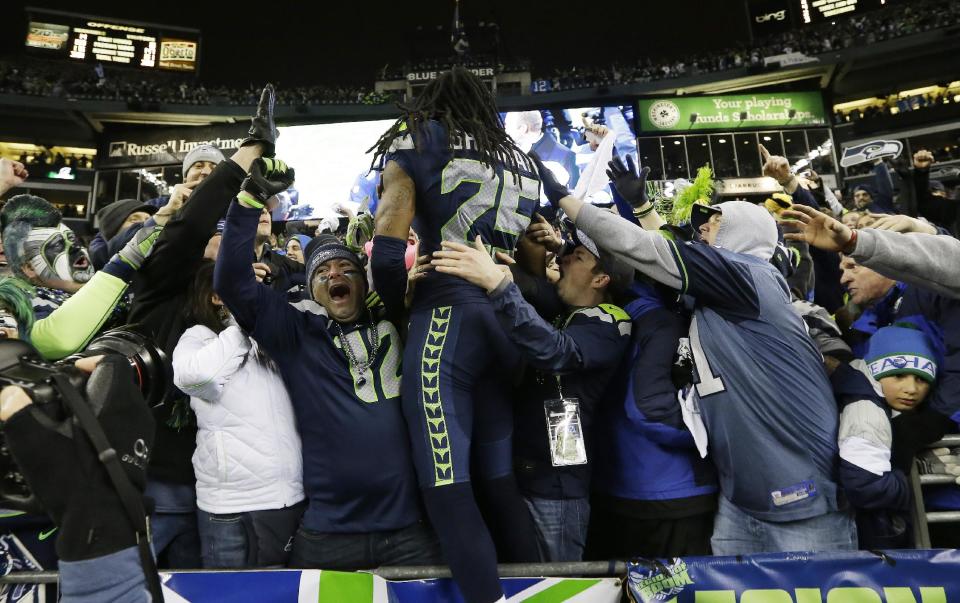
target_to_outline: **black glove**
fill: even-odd
[[[9,449],[29,486],[55,524],[60,528],[56,548],[59,557],[67,561],[91,559],[137,545],[136,532],[128,520],[119,496],[87,435],[73,417],[53,412],[55,403],[44,404],[34,403],[12,415],[3,427]],[[117,355],[108,355],[100,363],[86,383],[86,400],[99,422],[124,471],[137,491],[142,494],[146,481],[146,469],[153,443],[155,425],[151,413],[135,383],[134,371],[126,359]]]
[[[924,407],[914,412],[902,413],[891,420],[893,441],[891,463],[894,468],[901,469],[904,473],[909,474],[915,456],[931,444],[941,439],[946,434],[955,428],[955,423],[948,417],[928,407]]]
[[[238,199],[253,207],[263,207],[267,200],[278,193],[286,190],[292,186],[295,180],[295,172],[293,168],[287,166],[281,159],[259,158],[253,162],[249,173],[243,181]]]
[[[528,154],[533,161],[537,169],[543,189],[551,205],[555,210],[559,209],[559,204],[560,200],[567,196],[571,195],[570,190],[565,186],[559,183],[552,172],[546,167],[536,153],[531,152]]]
[[[250,144],[259,143],[263,145],[263,157],[271,157],[275,156],[275,143],[279,133],[274,122],[275,91],[273,85],[268,82],[263,89],[256,113],[252,118],[248,136],[241,142],[241,147]]]
[[[646,189],[646,181],[650,170],[649,166],[642,168],[638,175],[636,167],[632,157],[628,155],[626,166],[617,153],[608,164],[608,169],[606,173],[620,194],[634,209],[638,209],[650,201]]]

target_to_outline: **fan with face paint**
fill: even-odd
[[[54,227],[33,227],[24,242],[25,257],[38,279],[45,284],[57,281],[64,281],[82,284],[90,280],[95,272],[86,250],[78,242],[75,234],[70,228],[61,223]]]
[[[72,230],[63,224],[60,212],[45,199],[27,194],[13,196],[0,211],[0,225],[3,229],[4,248],[12,270],[17,276],[34,284],[71,293],[75,292],[93,276],[94,271],[86,251],[78,242]]]

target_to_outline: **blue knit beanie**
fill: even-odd
[[[936,356],[928,336],[921,331],[904,327],[892,326],[879,329],[869,340],[865,360],[874,378],[879,381],[883,377],[901,374],[914,374],[932,383],[936,382],[937,371]]]

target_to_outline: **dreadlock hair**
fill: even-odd
[[[389,151],[394,141],[406,135],[411,135],[418,152],[422,151],[425,124],[432,119],[442,124],[446,131],[449,145],[450,136],[459,133],[470,136],[475,140],[480,161],[489,168],[495,163],[501,163],[514,174],[515,181],[519,178],[520,165],[518,158],[523,157],[526,170],[534,170],[532,164],[512,139],[506,134],[492,95],[479,78],[464,67],[457,65],[427,85],[415,99],[408,103],[396,103],[403,114],[367,152],[375,152],[371,165],[372,170]]]
[[[35,316],[31,300],[30,285],[16,278],[6,277],[0,279],[0,305],[14,315],[18,324],[19,339],[29,342],[29,336],[35,321]]]

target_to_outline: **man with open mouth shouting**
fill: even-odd
[[[421,512],[413,460],[400,400],[400,368],[403,347],[396,326],[366,306],[368,286],[361,258],[331,235],[320,235],[305,250],[308,299],[291,306],[285,293],[256,280],[249,258],[264,207],[275,193],[292,185],[294,172],[278,159],[265,157],[256,161],[228,211],[215,269],[214,288],[240,326],[276,364],[288,389],[302,443],[303,487],[309,503],[295,536],[289,562],[290,567],[344,570],[367,569],[385,565],[438,564],[441,560],[439,542]]]
[[[4,207],[1,218],[4,229],[11,228],[11,238],[5,237],[9,259],[13,272],[19,277],[37,286],[60,290],[69,293],[75,293],[93,276],[94,270],[86,250],[81,246],[72,230],[62,222],[60,212],[51,204],[43,198],[31,195],[19,195],[12,198]]]
[[[128,299],[125,294],[130,281],[152,248],[162,229],[159,225],[142,230],[108,261],[101,272],[96,274],[86,249],[80,245],[74,232],[62,222],[60,212],[44,198],[23,194],[11,198],[0,212],[4,248],[12,271],[29,295],[35,320],[29,330],[30,341],[44,357],[52,360],[62,358],[79,350],[99,331],[122,323],[127,313]]]

